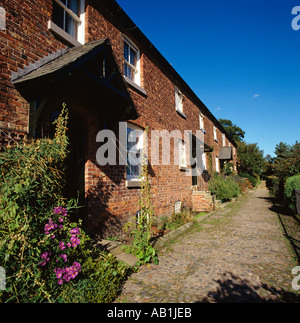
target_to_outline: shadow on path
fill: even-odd
[[[266,284],[257,285],[253,285],[249,280],[241,278],[230,272],[227,272],[220,275],[220,279],[213,281],[219,284],[216,290],[208,293],[207,297],[201,299],[196,303],[300,303],[300,297],[295,293],[272,287]]]
[[[259,197],[257,198],[268,200],[272,204],[269,209],[273,212],[276,213],[283,229],[285,237],[289,240],[291,246],[296,256],[298,264],[300,264],[300,224],[299,220],[295,217],[294,213],[290,211],[287,207],[283,207],[278,199],[271,197]]]

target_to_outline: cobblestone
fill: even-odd
[[[132,303],[175,303],[214,302],[299,302],[299,294],[292,289],[292,269],[297,265],[290,246],[285,236],[277,213],[272,208],[267,189],[263,184],[259,188],[250,192],[248,196],[235,204],[231,210],[217,212],[173,244],[163,249],[159,256],[160,262],[158,266],[154,265],[142,267],[139,272],[133,274],[125,284],[123,291],[118,301]]]

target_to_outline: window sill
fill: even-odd
[[[184,166],[179,166],[179,170],[182,171],[187,171],[188,169],[188,167]]]
[[[202,127],[200,130],[205,134],[206,134],[206,129],[205,131]]]
[[[50,20],[48,22],[48,30],[49,30],[61,38],[69,44],[76,47],[83,45],[62,29],[55,24],[55,23]]]
[[[217,143],[218,143],[218,140],[216,139],[213,140]]]
[[[147,94],[146,90],[141,87],[133,81],[126,76],[124,74],[124,78],[128,85],[130,85],[130,86],[141,94],[145,96],[147,96]]]
[[[127,179],[126,184],[126,188],[141,188],[141,181],[139,180],[132,180],[128,181]]]
[[[182,112],[180,110],[176,109],[176,111],[179,115],[185,119],[186,119],[186,115]]]

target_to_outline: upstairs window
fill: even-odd
[[[217,143],[218,142],[217,135],[217,128],[214,126],[213,129],[214,139]]]
[[[52,21],[56,26],[50,25],[50,29],[51,29],[62,37],[69,41],[70,41],[69,36],[77,41],[82,44],[84,43],[84,15],[85,7],[84,0],[54,0],[53,3]],[[64,31],[67,35],[67,38],[64,33]]]
[[[200,112],[199,116],[199,120],[200,130],[203,132],[205,132],[204,125],[204,115]]]
[[[225,134],[222,134],[222,142],[224,148],[226,145],[226,138]]]
[[[140,51],[132,43],[125,38],[124,41],[124,75],[129,79],[134,82],[138,85],[140,85]]]
[[[179,88],[175,87],[175,103],[176,111],[180,113],[181,115],[185,116],[183,112],[183,95],[181,91],[180,92]]]

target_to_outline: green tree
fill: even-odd
[[[245,135],[245,131],[244,131],[239,127],[237,125],[233,124],[231,120],[225,119],[219,119],[220,124],[222,125],[228,134],[228,135],[232,137],[235,142],[240,142],[244,139]]]
[[[296,141],[295,145],[289,145],[285,143],[281,142],[275,147],[275,152],[276,156],[275,160],[274,171],[275,175],[283,181],[288,177],[296,175],[300,173],[300,144]]]
[[[262,174],[265,165],[264,154],[263,150],[260,150],[257,143],[253,143],[249,144],[243,141],[238,143],[238,157],[240,161],[240,171],[259,176]]]

